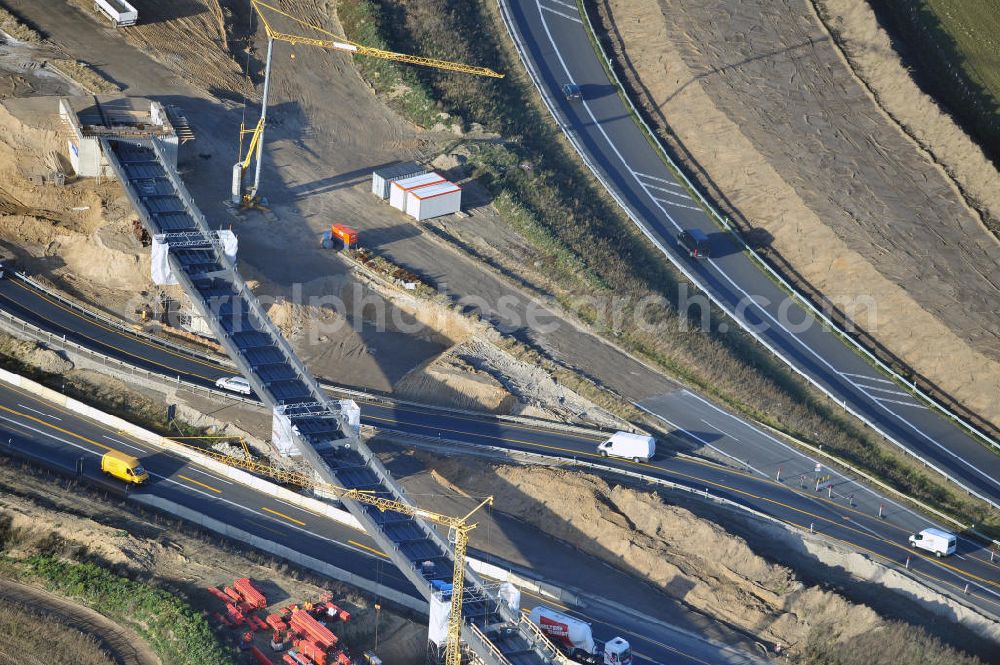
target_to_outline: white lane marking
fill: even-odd
[[[52,415],[38,410],[25,405],[20,403],[16,404],[22,408],[40,415],[47,418],[58,421],[61,421],[62,419],[58,417]]]
[[[103,439],[104,438],[116,444],[131,448],[140,452],[146,454],[148,451],[133,445],[107,435],[103,435]]]
[[[579,10],[578,6],[569,3],[561,0],[546,0],[558,5],[561,5],[567,8],[575,11]]]
[[[26,424],[17,421],[4,416],[0,416],[0,420],[3,420],[17,426],[35,433],[52,439],[79,449],[98,456],[104,453],[94,451],[84,446],[43,431]]]
[[[729,433],[722,430],[704,419],[700,419],[702,423],[722,434],[729,437],[738,442],[740,442],[738,438]]]
[[[651,199],[652,199],[658,203],[669,205],[674,207],[692,210],[701,210],[700,208],[693,206],[682,204],[672,201],[659,198],[653,196],[647,192]]]
[[[854,383],[855,386],[861,389],[868,391],[868,390],[887,393],[906,397],[910,397],[909,393],[905,392],[872,386],[863,385],[858,383]]]
[[[212,473],[200,469],[196,466],[189,466],[188,468],[192,471],[199,473],[207,477],[212,479],[223,483],[232,485],[234,482],[225,479]]]
[[[635,171],[630,169],[630,171],[633,175],[645,178],[670,185],[678,188],[683,189],[683,186],[675,181],[670,180]]]
[[[716,272],[736,289],[766,317],[787,334],[789,338],[797,343],[835,374],[841,374],[830,363],[799,338],[781,325],[767,310],[763,308],[730,278],[726,272],[715,267]],[[996,485],[1000,487],[1000,480],[994,478],[967,461],[935,440],[904,418],[879,402],[873,402],[879,407],[899,420],[944,452]],[[641,187],[641,183],[628,163],[597,119],[586,100],[581,100],[582,105],[591,118],[593,124],[603,136],[607,144]],[[543,12],[539,11],[539,17],[551,45],[567,77],[572,81],[571,73],[553,37]],[[680,232],[681,227],[663,207],[657,203],[667,220]],[[803,374],[811,382],[819,386],[819,379]],[[705,265],[716,267],[710,259]],[[750,323],[744,320],[744,327],[751,328]]]
[[[963,560],[967,560],[965,556],[961,555],[956,553],[955,556]]]
[[[210,499],[223,502],[233,507],[247,512],[256,517],[265,517],[286,527],[299,531],[342,547],[346,549],[350,549],[375,559],[383,560],[381,557],[371,552],[366,551],[362,548],[357,548],[347,543],[318,534],[288,522],[276,516],[272,516],[232,501],[189,486],[156,473],[148,472],[153,476],[180,487],[187,491],[194,492]]]
[[[852,377],[863,380],[868,380],[886,384],[895,385],[893,382],[885,379],[873,377],[847,372],[838,372],[843,376],[848,377],[846,376]]]
[[[648,190],[653,189],[663,192],[671,196],[691,200],[691,198],[688,194],[681,192],[676,191],[655,185],[643,184],[643,187]]]
[[[633,403],[640,409],[661,420],[676,430],[688,436],[718,453],[734,461],[741,466],[749,469],[762,476],[766,475],[759,470],[748,464],[748,462],[740,459],[721,449],[716,447],[697,435],[681,427],[660,414],[654,412],[650,410],[638,403]]]
[[[582,25],[582,20],[576,17],[571,16],[563,13],[555,9],[544,6],[539,3],[538,5],[541,10],[544,10],[557,15],[564,18],[575,22]]]
[[[919,404],[915,402],[908,402],[875,396],[869,394],[869,397],[878,402],[887,402],[915,408],[927,410],[926,406]]]

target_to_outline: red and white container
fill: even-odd
[[[436,172],[431,172],[395,181],[391,183],[389,201],[391,206],[401,211],[406,211],[407,207],[407,194],[414,189],[434,184],[447,182],[446,179]]]
[[[415,188],[407,192],[406,207],[406,212],[418,221],[434,218],[458,212],[461,207],[461,188],[456,184],[446,181],[441,183]]]

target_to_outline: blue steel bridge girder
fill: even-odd
[[[372,490],[386,498],[413,504],[373,453],[349,426],[337,403],[326,396],[270,320],[228,257],[222,252],[214,233],[153,139],[104,139],[101,146],[150,236],[164,234],[169,247],[168,259],[174,275],[259,397],[270,407],[290,420],[297,449],[322,481],[342,488]],[[491,665],[524,665],[554,662],[558,656],[553,646],[487,590],[481,579],[470,569],[466,570],[466,587],[473,601],[464,612],[463,638],[481,661]],[[426,599],[433,593],[432,580],[451,581],[453,549],[430,523],[400,514],[382,514],[366,505],[345,500],[341,501]]]

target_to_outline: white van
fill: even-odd
[[[656,443],[654,437],[619,431],[612,435],[609,439],[597,446],[597,452],[604,457],[610,456],[631,459],[636,462],[647,462],[652,459],[655,454]]]
[[[953,554],[956,550],[957,537],[953,534],[934,528],[923,529],[920,533],[909,536],[909,543],[911,547],[923,549],[933,553],[938,557],[946,556]]]

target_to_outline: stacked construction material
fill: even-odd
[[[232,587],[227,586],[221,591],[215,587],[209,587],[208,591],[223,603],[225,607],[225,613],[215,612],[214,616],[221,624],[231,628],[235,628],[245,625],[252,632],[267,629],[267,624],[254,614],[255,610],[262,609],[267,606],[266,598],[252,583],[248,578],[242,578],[235,581]]]
[[[339,644],[339,640],[333,633],[320,619],[347,622],[351,615],[327,600],[314,605],[306,603],[302,608],[288,608],[291,612],[288,622],[293,648],[286,653],[282,660],[288,665],[351,665],[353,661],[344,646]]]

